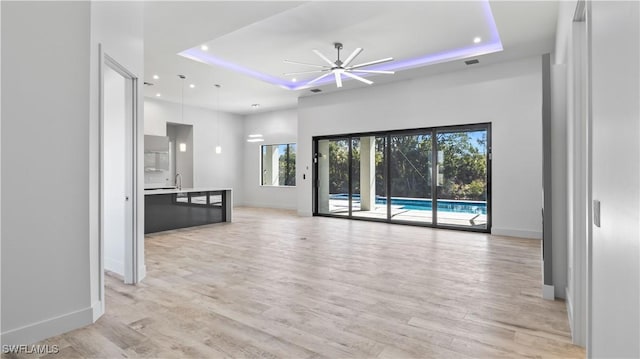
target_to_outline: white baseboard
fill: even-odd
[[[103,315],[105,311],[105,307],[103,302],[99,301],[97,301],[92,304],[92,313],[93,323]]]
[[[117,274],[124,277],[124,262],[122,261],[111,258],[105,256],[104,261],[104,269]]]
[[[146,276],[146,265],[143,264],[142,266],[139,266],[138,273],[138,280],[139,282],[143,280]]]
[[[570,291],[568,287],[566,288],[565,289],[565,294],[566,298],[565,300],[570,328],[571,336],[572,334],[572,339],[575,338],[575,334],[573,326],[573,298]]]
[[[281,209],[292,210],[296,210],[297,208],[296,204],[292,205],[276,203],[272,203],[250,202],[246,202],[242,205],[246,207],[266,208]]]
[[[93,315],[94,309],[91,307],[80,310],[18,328],[9,330],[1,334],[1,340],[4,345],[27,345],[85,326],[93,323]]]
[[[543,299],[550,300],[555,300],[555,289],[553,285],[544,285],[543,283],[542,290],[542,295]]]
[[[312,211],[302,211],[298,210],[297,212],[298,216],[305,217],[312,217],[313,215]]]
[[[491,234],[496,235],[514,237],[530,239],[542,239],[542,232],[536,231],[522,230],[496,227],[494,226],[491,230]]]

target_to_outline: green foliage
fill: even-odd
[[[295,144],[290,144],[288,145],[281,145],[279,146],[282,153],[279,158],[278,164],[279,168],[279,184],[286,186],[295,186],[296,170],[295,163],[296,165],[296,148]]]
[[[436,133],[438,154],[436,158],[438,162],[437,192],[438,198],[461,200],[486,200],[486,179],[487,175],[486,144],[486,130],[471,136],[471,132],[458,132]],[[391,193],[392,197],[431,198],[432,176],[432,139],[430,134],[391,136],[390,151],[390,169]],[[349,151],[348,140],[329,141],[329,165],[330,193],[348,193],[348,169]],[[376,138],[375,168],[376,182],[376,194],[382,196],[386,193],[384,148],[385,138]],[[352,177],[353,193],[360,193],[360,140],[354,137],[352,145]]]

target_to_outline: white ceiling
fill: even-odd
[[[381,75],[368,77],[377,84],[466,68],[461,58],[469,57],[478,58],[484,64],[550,52],[554,43],[557,9],[557,2],[535,1],[490,2],[490,12],[485,1],[398,2],[365,1],[355,2],[149,2],[145,3],[145,81],[155,84],[145,88],[145,96],[154,97],[160,92],[160,99],[181,102],[182,83],[177,74],[185,74],[184,99],[185,104],[215,109],[219,100],[219,108],[224,111],[244,114],[253,112],[251,104],[260,103],[259,112],[295,106],[298,97],[311,95],[308,89],[292,90],[267,82],[265,78],[292,85],[292,76],[283,76],[285,72],[312,70],[303,66],[283,63],[284,59],[319,64],[323,61],[310,51],[316,48],[333,60],[337,56],[332,42],[340,41],[345,45],[340,57],[345,58],[357,47],[365,48],[353,64],[394,56],[393,66],[417,59],[433,60],[433,54],[443,55],[446,62],[400,70],[394,75]],[[315,86],[326,92],[369,86],[355,81],[346,81],[340,90],[331,82]],[[178,55],[187,50],[201,61],[197,61]],[[316,73],[297,78],[298,83],[311,79]],[[479,44],[472,44],[476,35],[484,40]],[[494,52],[496,44],[503,47],[504,51]],[[205,52],[199,48],[204,43],[210,48]],[[218,93],[213,84],[223,85]],[[157,81],[151,77],[155,74],[161,76]],[[494,24],[500,39],[495,35]],[[202,62],[218,63],[213,65]]]

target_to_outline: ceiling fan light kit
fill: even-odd
[[[285,63],[308,66],[318,68],[318,70],[305,71],[299,72],[285,73],[286,76],[302,74],[317,73],[324,73],[306,83],[308,85],[315,83],[333,74],[337,88],[342,87],[342,75],[370,85],[374,82],[355,74],[355,73],[368,74],[394,74],[394,71],[371,70],[363,69],[362,68],[388,62],[394,60],[391,57],[363,63],[357,65],[349,66],[350,64],[363,50],[362,48],[356,48],[343,62],[340,58],[340,52],[343,47],[342,43],[337,42],[333,44],[337,52],[337,61],[330,61],[326,56],[316,49],[312,51],[329,65],[321,65],[305,63],[287,60],[284,60]]]

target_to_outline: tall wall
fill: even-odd
[[[5,106],[2,107],[2,224],[11,223],[2,227],[2,341],[6,344],[21,344],[30,343],[89,324],[102,314],[103,307],[100,298],[99,281],[100,275],[98,218],[99,150],[99,61],[98,42],[115,59],[140,77],[143,71],[142,22],[142,5],[134,3],[62,2],[1,2],[2,14],[2,93]]]
[[[184,120],[182,117],[180,104],[148,98],[144,98],[145,115],[144,128],[144,134],[151,135],[166,136],[166,126],[167,122],[193,125],[193,184],[194,188],[203,187],[226,187],[233,188],[233,199],[234,205],[242,205],[244,197],[242,189],[243,179],[244,142],[243,137],[243,116],[219,112],[219,128],[218,124],[218,112],[207,109],[184,105]],[[222,149],[222,154],[215,154],[215,148],[219,139]]]
[[[94,321],[105,311],[100,289],[100,251],[99,232],[100,208],[99,197],[100,135],[99,131],[100,119],[100,47],[105,55],[110,57],[139,79],[137,89],[138,103],[137,120],[136,124],[138,148],[134,150],[139,164],[144,164],[143,137],[144,119],[142,96],[144,73],[144,53],[143,2],[116,2],[92,1],[90,18],[91,24],[90,67],[90,81],[89,145],[89,169],[87,174],[89,183],[90,245],[91,295],[94,312],[93,317]],[[144,223],[144,165],[138,165],[137,170],[137,186],[136,201],[138,205],[136,215],[138,223]],[[144,262],[144,227],[140,225],[137,229],[137,258],[139,279],[144,278],[146,270]]]
[[[289,109],[246,116],[244,123],[244,134],[243,138],[244,146],[244,204],[248,206],[291,209],[297,209],[297,194],[296,187],[272,186],[261,186],[260,162],[261,158],[260,150],[262,145],[297,143],[297,109]],[[265,142],[246,142],[249,134],[262,134]]]
[[[90,46],[90,16],[91,6],[89,2],[4,2],[0,4],[2,8],[2,150],[2,264],[2,302],[1,315],[2,343],[7,344],[21,344],[33,342],[92,322],[89,262],[89,182]]]
[[[539,56],[520,60],[472,68],[461,71],[360,89],[300,98],[298,110],[298,166],[297,189],[298,213],[302,215],[312,215],[312,184],[310,179],[312,162],[312,136],[384,130],[402,129],[486,122],[492,122],[493,165],[492,170],[493,224],[492,233],[541,239],[542,142],[541,137],[541,64]]]
[[[593,226],[591,254],[591,340],[588,347],[590,356],[596,358],[640,358],[640,241],[640,106],[640,2],[607,2],[593,1],[591,5],[589,24],[591,36],[591,105],[592,135],[592,199],[600,202],[600,226]]]
[[[559,174],[558,169],[565,172],[565,189],[562,188],[562,176],[556,177],[554,192],[561,194],[554,197],[555,204],[554,213],[559,216],[554,218],[553,255],[553,274],[556,296],[561,297],[560,293],[564,290],[573,341],[577,345],[586,346],[586,325],[587,321],[586,302],[586,255],[589,221],[588,222],[589,195],[587,191],[587,157],[588,151],[586,104],[586,29],[584,21],[574,21],[577,1],[563,1],[559,5],[556,45],[554,56],[554,67],[565,71],[555,73],[554,84],[557,90],[564,86],[564,91],[552,91],[555,111],[564,106],[564,111],[554,112],[554,122],[561,131],[554,133],[554,148],[562,150],[563,143],[566,150],[566,155],[554,157],[556,164],[566,162],[561,166],[554,168],[555,174]],[[563,287],[563,281],[557,277],[564,275],[566,287]],[[557,136],[565,132],[565,138]]]

